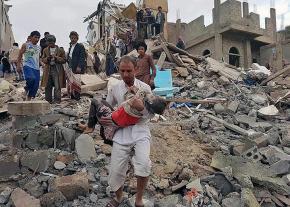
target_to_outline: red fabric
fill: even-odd
[[[125,107],[121,107],[116,110],[117,111],[112,112],[112,119],[118,126],[123,128],[126,127],[133,125],[134,125],[138,122],[140,118],[134,117],[126,113],[126,112],[124,108]]]

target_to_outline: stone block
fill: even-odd
[[[43,151],[37,151],[26,154],[21,158],[21,165],[28,168],[33,171],[40,172],[45,172],[49,167],[51,160],[50,161],[51,157],[50,152],[46,150],[41,150]]]
[[[252,124],[256,122],[256,118],[255,117],[251,117],[247,115],[236,115],[235,118],[238,123],[248,125],[246,126],[251,126]]]
[[[228,111],[232,113],[236,113],[240,104],[240,102],[236,101],[231,101],[228,105],[227,107]]]
[[[40,200],[35,198],[24,191],[22,189],[18,188],[12,192],[11,197],[12,204],[16,207],[41,207],[40,202]]]
[[[59,121],[61,119],[61,115],[59,114],[49,114],[45,115],[39,116],[39,122],[43,125],[52,125]]]
[[[62,206],[66,203],[66,199],[64,195],[59,191],[54,191],[56,192],[50,192],[46,194],[43,195],[40,199],[41,206],[44,207]]]
[[[275,174],[276,175],[282,175],[289,174],[290,172],[290,161],[288,160],[281,160],[271,165],[270,168]]]
[[[80,161],[85,163],[91,161],[91,159],[95,159],[96,157],[95,145],[94,140],[90,136],[86,134],[82,134],[76,139],[75,144],[76,152]]]
[[[264,135],[255,139],[254,140],[254,141],[256,144],[258,148],[267,147],[269,145],[269,141],[267,135]]]
[[[10,177],[18,173],[20,173],[19,163],[18,159],[16,160],[15,160],[12,158],[7,158],[4,160],[0,160],[0,180],[6,180]]]
[[[13,116],[12,119],[12,127],[17,130],[30,129],[34,128],[38,125],[37,120],[37,116]]]
[[[23,189],[30,193],[30,195],[34,196],[34,197],[38,198],[44,194],[44,190],[47,190],[45,189],[44,189],[42,185],[38,182],[36,178],[32,178],[32,180],[28,182],[24,185]]]
[[[250,189],[246,188],[243,188],[241,194],[241,206],[248,207],[260,207],[260,205],[257,200],[253,193]]]
[[[50,113],[51,109],[50,108],[50,104],[46,101],[22,101],[20,102],[12,102],[8,103],[8,113],[12,115],[19,116],[31,116],[42,115]]]
[[[88,177],[86,173],[78,173],[77,174],[66,176],[60,177],[56,177],[51,186],[52,191],[59,191],[65,196],[67,200],[71,201],[78,197],[79,196],[85,196],[89,191],[89,186]]]
[[[225,107],[220,103],[218,103],[214,105],[214,111],[218,114],[224,113],[225,111]]]

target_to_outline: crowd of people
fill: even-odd
[[[163,32],[165,17],[160,6],[155,17],[149,8],[137,11],[137,32],[134,28],[126,33],[125,38],[115,36],[107,41],[105,70],[107,75],[118,72],[122,80],[108,91],[106,100],[92,100],[89,112],[88,125],[79,124],[80,129],[87,133],[93,132],[96,124],[101,124],[101,135],[105,141],[113,146],[112,151],[111,163],[108,182],[116,197],[112,199],[107,203],[106,207],[117,207],[123,202],[123,188],[130,158],[134,150],[133,161],[134,170],[137,177],[137,191],[135,203],[136,207],[144,207],[143,195],[148,182],[151,169],[150,152],[150,132],[147,122],[156,114],[162,114],[167,106],[167,102],[163,99],[152,95],[156,70],[152,57],[146,53],[147,47],[144,41],[145,39]],[[42,40],[39,31],[32,31],[24,44],[19,48],[16,42],[8,53],[2,53],[1,61],[4,73],[12,71],[20,82],[23,78],[26,82],[25,88],[26,100],[35,98],[39,88],[39,82],[45,89],[45,99],[50,103],[61,103],[61,89],[66,87],[70,98],[80,100],[81,82],[80,75],[86,72],[87,67],[92,68],[99,73],[101,63],[97,51],[92,55],[88,54],[82,44],[78,43],[78,33],[73,31],[69,34],[70,42],[69,50],[65,52],[64,48],[57,45],[56,37],[46,32]],[[126,55],[135,49],[139,52],[137,59]],[[40,74],[41,66],[44,71],[41,79]],[[40,46],[37,45],[40,40]]]

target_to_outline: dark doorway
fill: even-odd
[[[230,47],[229,54],[229,64],[234,66],[239,67],[240,65],[240,55],[238,49],[236,47],[232,47],[231,49]]]
[[[206,49],[207,50],[204,50],[202,55],[205,56],[210,56],[211,54],[210,50]]]

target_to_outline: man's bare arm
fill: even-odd
[[[17,70],[19,73],[22,69],[21,66],[23,54],[25,53],[26,48],[26,44],[23,44],[19,52],[18,58],[17,61]]]

